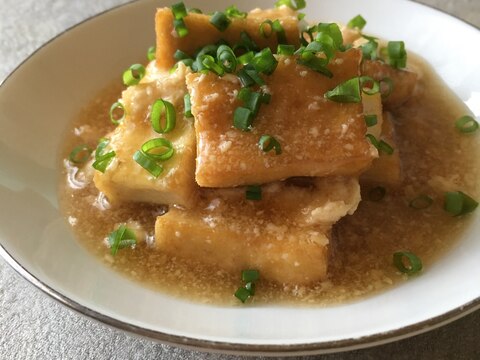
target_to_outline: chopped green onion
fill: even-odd
[[[461,117],[455,122],[455,126],[460,132],[465,133],[471,133],[476,131],[479,127],[479,123],[471,116],[466,115]]]
[[[252,112],[253,116],[256,116],[259,110],[262,100],[262,94],[252,91],[248,88],[242,88],[239,92],[237,97],[244,102],[244,106]]]
[[[210,19],[210,23],[217,28],[221,32],[225,31],[228,27],[230,25],[231,21],[224,13],[217,11],[212,15]]]
[[[260,99],[262,103],[267,104],[269,104],[271,100],[271,94],[266,93],[262,93],[261,95],[261,99]]]
[[[144,143],[141,148],[141,151],[146,155],[152,159],[159,161],[165,161],[171,158],[174,154],[174,149],[172,143],[168,140],[164,138],[154,138]]]
[[[214,57],[210,55],[201,55],[198,59],[198,61],[202,64],[205,69],[209,70],[219,76],[223,76],[225,73],[224,67],[217,64]]]
[[[286,43],[286,38],[285,31],[279,20],[272,21],[267,19],[260,24],[259,31],[261,36],[265,38],[269,38],[274,32],[278,35],[277,36],[278,43],[282,44]],[[267,27],[268,31],[266,29]]]
[[[98,145],[96,150],[95,151],[95,160],[93,164],[92,163],[92,167],[101,172],[104,173],[106,169],[110,163],[116,155],[115,151],[111,151],[106,153],[104,151],[108,145],[110,140],[105,138],[101,138]]]
[[[246,31],[242,31],[240,34],[241,43],[237,46],[239,46],[246,49],[248,53],[248,51],[258,51],[259,47],[258,46]]]
[[[248,289],[244,287],[239,287],[235,293],[234,294],[235,297],[239,299],[242,303],[245,303],[252,295],[249,289]]]
[[[261,78],[257,71],[249,64],[247,64],[244,68],[240,69],[240,70],[237,74],[241,82],[244,87],[248,87],[257,84],[261,86],[265,85],[265,81]]]
[[[274,149],[276,155],[280,155],[282,152],[281,146],[279,142],[272,136],[268,135],[262,135],[259,140],[258,144],[260,149],[264,152],[268,152]]]
[[[198,8],[192,8],[188,9],[188,12],[191,13],[199,14],[203,14],[202,10]]]
[[[360,86],[360,82],[358,77],[355,77],[340,84],[332,90],[326,92],[324,96],[328,99],[332,101],[344,103],[361,103]]]
[[[369,115],[365,115],[364,118],[365,122],[367,126],[367,127],[371,127],[376,125],[378,122],[377,115],[373,114]]]
[[[122,77],[124,85],[129,86],[138,84],[144,76],[146,71],[144,66],[140,64],[133,64],[124,72]]]
[[[423,194],[419,196],[410,201],[409,206],[415,209],[425,209],[429,207],[433,204],[433,199],[427,195]]]
[[[277,54],[281,55],[290,56],[294,54],[295,50],[295,46],[293,45],[291,45],[279,44],[277,48]]]
[[[378,186],[371,189],[368,194],[368,198],[370,201],[377,202],[381,201],[385,196],[386,194],[386,190],[384,187]]]
[[[393,90],[394,84],[392,79],[388,77],[386,77],[379,81],[380,90],[382,99],[389,97]]]
[[[408,275],[413,275],[421,271],[423,267],[422,262],[416,255],[411,252],[405,251],[402,251],[393,253],[393,262],[396,267],[399,271]],[[406,261],[409,264],[405,264]]]
[[[118,125],[125,119],[126,115],[126,111],[124,105],[120,102],[115,102],[111,107],[109,113],[110,119],[113,124]],[[121,117],[120,114],[117,113],[121,112]]]
[[[254,52],[252,51],[250,51],[246,53],[238,57],[237,56],[237,60],[240,64],[245,65],[251,61],[254,57]]]
[[[82,164],[88,161],[92,152],[93,152],[93,149],[91,148],[86,144],[82,144],[77,146],[71,151],[71,152],[68,157],[69,161],[75,164]]]
[[[275,7],[279,7],[283,5],[285,5],[289,7],[294,10],[300,10],[306,7],[306,1],[304,0],[277,0],[275,3]]]
[[[165,100],[161,99],[157,99],[152,106],[150,119],[151,119],[152,126],[155,131],[162,134],[172,131],[175,127],[176,123],[176,114],[174,106],[169,102]],[[164,114],[165,116],[165,126],[162,126],[161,121]]]
[[[185,6],[183,2],[179,2],[171,6],[171,9],[175,19],[180,20],[178,19],[183,19],[186,15],[187,17],[187,11]]]
[[[119,250],[131,246],[135,245],[137,242],[135,234],[131,229],[122,224],[118,228],[118,229],[109,234],[108,238],[108,242],[110,247],[110,251],[112,255],[116,255]]]
[[[156,57],[156,47],[154,46],[152,46],[148,48],[147,55],[147,59],[150,61],[154,60]]]
[[[394,148],[386,142],[383,140],[377,140],[374,135],[370,134],[367,134],[366,136],[374,147],[379,151],[384,153],[388,155],[392,155],[394,152]]]
[[[237,66],[237,59],[232,49],[227,45],[220,45],[217,50],[217,56],[218,62],[225,72],[229,73],[233,73],[236,70]]]
[[[217,51],[218,47],[217,45],[210,44],[205,46],[195,55],[197,58],[202,56],[203,55],[207,55],[216,56]]]
[[[252,126],[253,120],[253,114],[251,110],[247,108],[243,107],[239,107],[235,109],[234,116],[234,127],[243,131],[250,131]]]
[[[185,37],[189,32],[184,21],[184,19],[174,19],[173,23],[175,31],[180,38]]]
[[[362,30],[366,24],[367,23],[365,19],[360,15],[357,15],[348,22],[347,27],[352,29],[357,28],[357,29]]]
[[[249,298],[255,294],[255,284],[258,279],[259,281],[259,270],[249,269],[247,270],[243,270],[241,276],[242,276],[242,280],[246,284],[243,286],[238,288],[234,295],[236,297],[243,303]]]
[[[233,5],[229,7],[225,10],[226,17],[227,16],[230,18],[246,18],[248,13],[240,11],[235,5]]]
[[[191,111],[191,103],[190,94],[186,93],[184,97],[184,108],[185,108],[184,112],[184,116],[188,118],[192,118],[193,116],[192,112]]]
[[[397,68],[405,68],[407,61],[407,54],[405,50],[405,45],[403,41],[390,41],[387,46],[388,56],[388,62],[392,67]]]
[[[174,59],[179,60],[177,61],[188,59],[191,57],[186,53],[181,50],[177,49],[174,54]]]
[[[246,199],[249,200],[261,200],[262,198],[262,191],[261,186],[255,185],[250,185],[252,186],[247,186],[246,191]],[[249,271],[255,271],[253,270],[246,270]],[[243,277],[243,271],[242,273],[242,279]]]
[[[377,60],[378,42],[374,40],[371,40],[366,43],[360,47],[362,51],[362,60]]]
[[[265,38],[269,38],[273,32],[273,30],[272,21],[267,19],[260,24],[259,28],[259,32],[261,36]],[[268,30],[268,32],[267,32],[265,28],[269,29]]]
[[[156,178],[163,172],[163,168],[160,164],[156,163],[158,162],[150,156],[144,153],[144,152],[140,150],[135,152],[133,156],[133,160],[146,170],[153,176]]]
[[[380,92],[380,87],[379,83],[372,78],[368,76],[361,76],[360,78],[359,76],[360,86],[363,92],[364,93],[368,95],[372,95],[376,94]],[[372,87],[365,86],[366,84],[371,86]]]
[[[254,67],[257,72],[266,74],[267,75],[271,75],[277,67],[278,62],[275,58],[270,48],[265,48],[260,52],[255,55],[250,64]]]
[[[314,56],[313,58],[307,61],[301,59],[297,59],[297,63],[301,65],[305,66],[319,73],[328,77],[328,78],[332,78],[333,77],[333,73],[325,66],[325,59],[319,58]]]
[[[330,37],[333,41],[335,49],[340,49],[343,43],[343,36],[338,24],[334,23],[319,23],[317,26],[317,34],[315,40],[325,44],[328,38],[326,36]]]
[[[259,278],[259,271],[254,269],[250,269],[246,270],[243,270],[241,274],[242,278],[242,281],[247,282],[256,282]]]
[[[305,18],[306,14],[304,13],[298,13],[297,17],[298,21],[301,21]]]
[[[250,293],[251,296],[255,295],[255,288],[256,286],[254,282],[247,282],[245,285],[245,289],[247,289]]]
[[[455,216],[465,215],[466,214],[474,211],[478,207],[478,202],[466,194],[461,191],[456,191],[454,192],[446,192],[444,196],[444,209],[451,214]]]

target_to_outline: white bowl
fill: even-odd
[[[476,238],[480,232],[480,220],[478,211],[473,223],[456,247],[417,278],[373,297],[358,302],[322,308],[312,308],[272,305],[264,306],[227,307],[196,304],[147,289],[108,269],[78,245],[58,210],[56,191],[59,171],[57,158],[60,144],[70,121],[98,90],[119,76],[125,67],[144,58],[145,49],[154,43],[154,11],[157,6],[170,5],[168,1],[146,0],[119,7],[87,21],[71,29],[44,46],[12,73],[0,88],[0,254],[25,278],[65,305],[112,326],[165,342],[183,346],[228,352],[266,354],[301,354],[327,352],[364,347],[406,337],[436,327],[474,310],[480,306],[480,243]],[[407,1],[395,0],[310,1],[307,12],[310,19],[345,22],[360,12],[368,21],[368,32],[393,40],[404,39],[409,49],[423,56],[476,115],[480,115],[479,31],[463,22],[430,8]],[[223,1],[190,0],[187,5],[210,10],[227,7]],[[239,3],[243,9],[272,6],[273,1],[246,0]]]

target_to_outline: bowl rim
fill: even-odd
[[[133,335],[175,346],[205,352],[212,351],[240,355],[287,356],[310,355],[340,352],[371,347],[389,343],[424,333],[447,324],[480,309],[480,297],[440,315],[414,324],[396,329],[362,337],[331,341],[294,344],[250,344],[209,340],[171,334],[135,325],[98,312],[73,300],[47,284],[30,272],[6,250],[0,239],[0,255],[13,270],[26,280],[51,298],[72,310],[95,321],[116,329],[120,329]],[[19,70],[39,52],[44,50],[48,45],[72,30],[117,9],[130,6],[141,1],[135,0],[131,0],[127,2],[107,9],[89,17],[67,28],[42,44],[17,65],[4,79],[0,80],[0,88],[4,87],[15,73]],[[480,27],[436,7],[431,5],[420,3],[414,0],[403,0],[418,6],[428,8],[433,11],[441,13],[480,32]]]

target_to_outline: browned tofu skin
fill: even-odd
[[[209,265],[214,264],[216,268],[233,273],[249,268],[259,269],[262,278],[280,283],[306,284],[324,279],[327,273],[329,240],[331,225],[342,217],[355,211],[360,200],[360,190],[357,179],[337,177],[312,180],[307,188],[284,183],[274,183],[262,187],[262,199],[255,201],[245,199],[245,188],[229,189],[205,189],[195,208],[190,210],[170,209],[168,213],[157,218],[155,231],[156,247],[161,251],[184,259]]]
[[[360,52],[356,50],[338,54],[338,59],[332,61],[330,68],[334,75],[331,79],[297,63],[293,57],[280,57],[278,67],[272,75],[265,78],[267,84],[265,88],[272,95],[270,104],[262,105],[250,131],[246,132],[233,128],[233,114],[235,109],[243,104],[236,97],[241,85],[235,76],[219,77],[213,74],[188,74],[187,85],[191,95],[192,109],[196,121],[195,125],[197,148],[196,181],[202,187],[227,187],[252,184],[260,184],[297,176],[357,175],[369,166],[378,153],[365,138],[366,130],[361,103],[337,103],[324,98],[325,92],[334,88],[342,82],[359,75]],[[259,138],[265,134],[273,136],[281,143],[282,153],[277,156],[274,151],[265,154],[258,146]]]
[[[400,106],[408,100],[413,94],[417,80],[417,74],[412,71],[395,69],[388,65],[380,61],[365,60],[362,65],[362,74],[373,78],[378,81],[379,81],[385,78],[390,78],[393,83],[393,88],[391,94],[383,100],[383,104],[386,109],[392,109]]]
[[[156,54],[157,65],[159,69],[168,69],[172,67],[176,61],[173,56],[176,50],[181,50],[191,56],[200,48],[209,44],[214,44],[222,39],[231,45],[239,43],[241,39],[241,32],[245,31],[260,48],[270,47],[274,52],[278,44],[276,35],[265,38],[260,34],[259,30],[260,26],[265,19],[279,20],[284,28],[288,44],[299,45],[299,38],[298,21],[296,12],[286,7],[280,9],[270,10],[255,10],[249,13],[246,19],[235,18],[223,33],[210,23],[210,16],[202,14],[190,13],[183,19],[189,31],[188,35],[182,38],[178,37],[173,26],[173,17],[171,9],[167,8],[158,9],[156,15],[156,37],[157,41]]]

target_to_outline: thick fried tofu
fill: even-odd
[[[379,157],[373,161],[371,168],[361,175],[362,182],[371,182],[379,184],[384,184],[392,186],[396,186],[400,184],[402,179],[401,174],[401,160],[395,136],[393,120],[393,116],[388,112],[383,114],[382,134],[380,138],[386,142],[394,148],[394,153],[390,155],[380,152]]]
[[[158,9],[156,15],[156,37],[157,41],[156,54],[157,66],[161,69],[169,69],[174,65],[176,61],[173,56],[176,50],[180,50],[191,56],[202,47],[209,44],[215,44],[220,40],[224,40],[231,45],[241,43],[241,33],[246,32],[254,42],[258,45],[260,49],[268,47],[275,51],[278,44],[277,37],[273,35],[266,38],[261,35],[259,29],[263,21],[267,19],[274,20],[278,19],[284,28],[287,41],[290,44],[299,45],[299,34],[297,13],[286,6],[277,9],[265,10],[256,9],[249,13],[245,19],[238,18],[232,19],[231,23],[226,30],[222,32],[210,23],[210,15],[190,13],[183,19],[190,33],[184,37],[178,37],[173,26],[173,17],[171,9],[167,8]]]
[[[192,109],[196,122],[195,126],[197,142],[196,182],[202,187],[227,187],[241,185],[266,183],[296,176],[314,176],[357,175],[369,166],[378,153],[365,138],[366,128],[361,104],[333,102],[324,98],[325,92],[334,88],[340,83],[359,75],[360,52],[354,49],[338,55],[329,66],[334,76],[329,78],[297,63],[294,57],[279,56],[279,63],[273,75],[265,77],[266,85],[263,90],[271,94],[271,104],[262,105],[250,131],[246,132],[233,128],[233,114],[235,109],[244,103],[236,98],[241,86],[237,78],[233,76],[219,77],[213,74],[188,74],[187,79],[188,88],[191,95]],[[281,144],[282,153],[277,156],[274,151],[265,154],[258,146],[260,137],[266,134],[275,137]]]
[[[148,202],[162,204],[178,204],[186,207],[191,206],[194,200],[197,188],[194,178],[195,158],[195,135],[192,121],[183,117],[183,97],[186,92],[185,79],[185,67],[181,65],[173,75],[157,73],[157,81],[142,83],[136,86],[132,86],[123,92],[122,98],[127,114],[126,118],[110,135],[110,142],[107,151],[114,150],[117,154],[104,173],[95,171],[94,181],[97,188],[104,193],[112,203],[125,201]],[[175,152],[172,158],[162,163],[164,171],[158,178],[154,177],[133,160],[133,155],[146,141],[163,136],[153,131],[150,119],[150,108],[154,101],[160,98],[169,101],[176,107],[176,126],[173,131],[162,135],[172,142]]]
[[[229,189],[204,189],[195,208],[189,210],[171,209],[168,213],[157,218],[155,230],[156,247],[163,252],[185,259],[210,265],[215,264],[216,268],[235,273],[248,268],[259,269],[262,278],[280,283],[306,284],[324,279],[327,272],[328,248],[331,225],[344,216],[354,212],[360,200],[360,190],[357,179],[337,177],[317,179],[301,187],[285,183],[274,183],[263,187],[261,201],[245,200],[245,188]]]
[[[395,69],[383,62],[379,61],[365,60],[362,64],[362,75],[370,76],[376,80],[379,81],[385,78],[391,78],[393,85],[390,95],[383,100],[383,104],[386,109],[392,109],[400,106],[408,100],[413,95],[417,80],[417,74],[411,71],[405,70]]]

